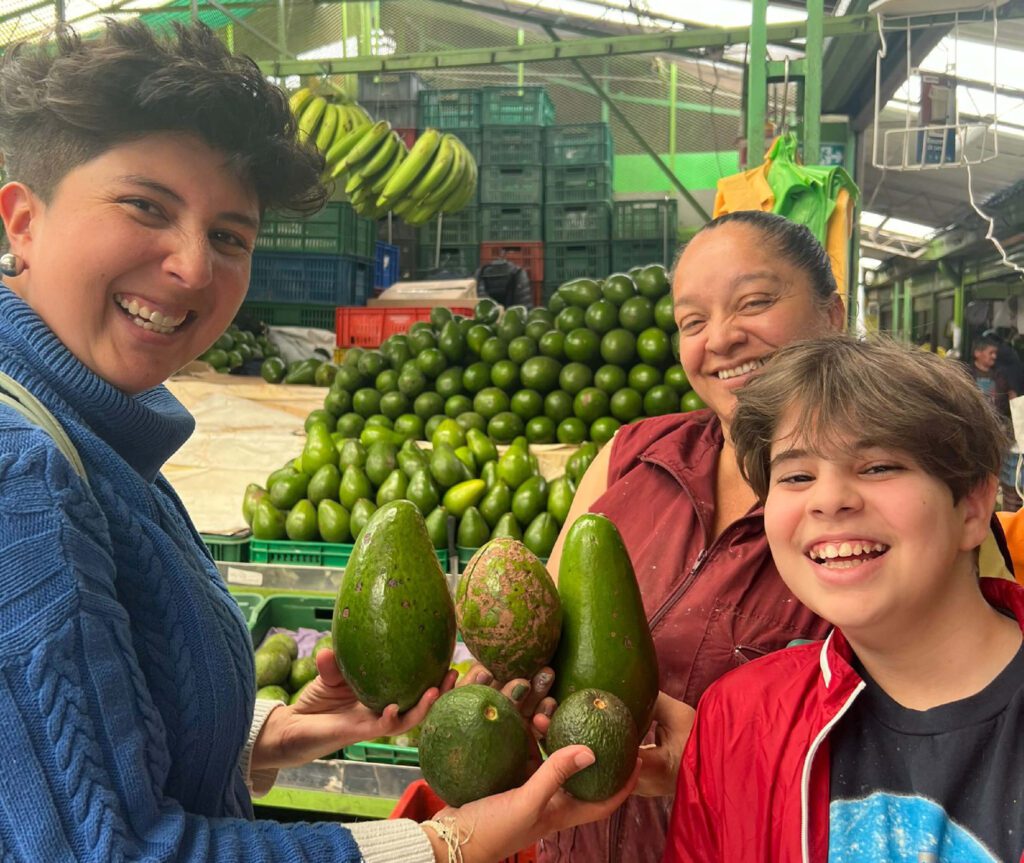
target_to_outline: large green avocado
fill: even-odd
[[[634,570],[618,530],[609,519],[599,514],[587,513],[577,519],[567,533],[559,565],[558,588],[563,610],[562,636],[553,665],[556,675],[552,694],[560,704],[573,692],[585,689],[600,689],[618,696],[631,711],[641,736],[646,733],[659,688],[657,659]]]
[[[629,709],[616,695],[596,689],[584,689],[573,693],[559,705],[552,718],[546,738],[546,747],[549,753],[573,744],[585,744],[592,750],[596,759],[595,763],[572,776],[564,785],[565,790],[578,799],[593,802],[605,800],[619,791],[630,777],[635,767],[639,743],[638,732]]]
[[[448,669],[455,644],[455,618],[451,596],[423,520],[416,506],[408,500],[395,500],[380,507],[371,517],[358,537],[339,586],[333,617],[332,633],[335,656],[344,677],[361,702],[380,714],[388,704],[397,703],[401,712],[416,704],[426,689],[439,685]]]
[[[498,538],[487,542],[471,558],[458,584],[456,595],[456,618],[463,640],[473,655],[501,682],[523,677],[529,679],[550,661],[557,647],[561,630],[562,612],[557,589],[542,563],[523,543],[511,538]]]
[[[531,748],[531,734],[517,708],[504,694],[487,686],[472,684],[448,691],[433,705],[422,725],[419,745],[420,768],[424,778],[434,791],[449,805],[457,806],[516,787],[525,781]]]

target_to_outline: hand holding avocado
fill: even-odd
[[[554,752],[522,786],[454,808],[446,808],[433,817],[458,835],[462,841],[460,849],[464,863],[488,863],[508,857],[545,836],[584,823],[609,817],[625,800],[635,786],[639,770],[639,761],[628,781],[618,793],[601,803],[590,803],[577,800],[561,789],[570,777],[594,763],[594,754],[586,746],[572,745]],[[440,863],[448,863],[448,848],[433,829],[424,828]]]
[[[429,687],[414,706],[400,715],[397,704],[388,705],[380,715],[361,704],[342,676],[330,649],[320,649],[316,656],[318,675],[305,688],[295,704],[275,709],[268,718],[253,748],[252,769],[279,768],[303,764],[352,744],[384,736],[393,736],[409,730],[420,723],[440,694],[452,688],[457,672],[449,671],[439,687]]]

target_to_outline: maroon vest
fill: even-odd
[[[706,688],[722,674],[756,657],[781,648],[796,638],[823,638],[829,627],[797,601],[778,575],[764,535],[763,510],[759,505],[730,525],[712,542],[716,465],[724,442],[720,422],[710,410],[655,418],[620,428],[612,444],[607,490],[589,509],[607,516],[617,525],[635,568],[658,656],[661,690],[694,706]],[[539,844],[540,863],[660,863],[673,799],[630,797],[611,819],[554,835]]]

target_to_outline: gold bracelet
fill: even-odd
[[[448,863],[464,863],[461,846],[467,844],[472,834],[472,830],[465,836],[460,835],[454,817],[448,817],[441,820],[428,820],[421,823],[421,827],[428,827],[435,832],[446,845],[448,852]]]

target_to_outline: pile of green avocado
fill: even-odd
[[[242,366],[248,359],[262,359],[266,362],[271,359],[277,362],[283,363],[279,356],[279,349],[264,335],[251,332],[232,324],[215,342],[208,350],[197,358],[202,361],[207,362],[219,372],[228,373]]]
[[[307,438],[302,453],[269,475],[264,485],[249,484],[243,499],[242,512],[256,539],[352,543],[377,508],[393,500],[409,500],[426,520],[428,534],[435,548],[448,548],[448,520],[454,517],[456,545],[474,549],[499,536],[521,540],[538,557],[547,558],[567,516],[578,481],[598,451],[595,443],[584,444],[566,460],[566,473],[548,482],[540,473],[538,463],[525,438],[518,438],[500,454],[494,442],[478,428],[465,429],[455,420],[445,419],[435,427],[429,449],[410,439],[402,441],[376,434],[394,434],[386,429],[366,427],[359,438],[343,437],[315,412],[306,420]]]
[[[457,629],[469,649],[501,678],[530,677],[550,662],[556,673],[555,694],[559,701],[546,742],[548,752],[578,742],[592,747],[597,762],[578,774],[569,790],[583,799],[598,800],[611,796],[626,782],[635,765],[638,743],[648,728],[658,690],[658,672],[654,648],[632,566],[615,526],[605,517],[589,513],[576,520],[566,535],[557,587],[536,556],[516,540],[505,537],[485,543],[466,567],[453,602],[420,511],[408,500],[386,502],[371,517],[357,541],[338,590],[332,624],[333,647],[340,670],[362,703],[377,711],[394,702],[403,710],[415,704],[429,687],[439,685],[450,665]],[[420,730],[420,765],[425,779],[446,802],[457,805],[522,784],[536,749],[531,731],[513,703],[497,690],[475,684],[451,690],[436,701]]]
[[[326,634],[318,640],[310,655],[299,657],[297,643],[293,635],[286,632],[278,632],[265,638],[255,653],[255,665],[257,690],[256,697],[277,700],[293,704],[307,684],[318,675],[314,657],[320,649],[331,646],[330,635]]]
[[[402,436],[426,440],[445,417],[484,431],[497,443],[508,443],[522,435],[531,443],[606,442],[620,425],[644,417],[694,409],[703,406],[678,362],[678,334],[665,269],[657,264],[607,276],[606,280],[577,279],[560,286],[545,307],[512,306],[504,310],[487,298],[477,303],[472,317],[464,317],[444,308],[431,309],[430,321],[414,322],[407,333],[392,335],[377,349],[349,348],[330,386],[324,407],[337,431],[354,438],[368,425],[383,426]]]

